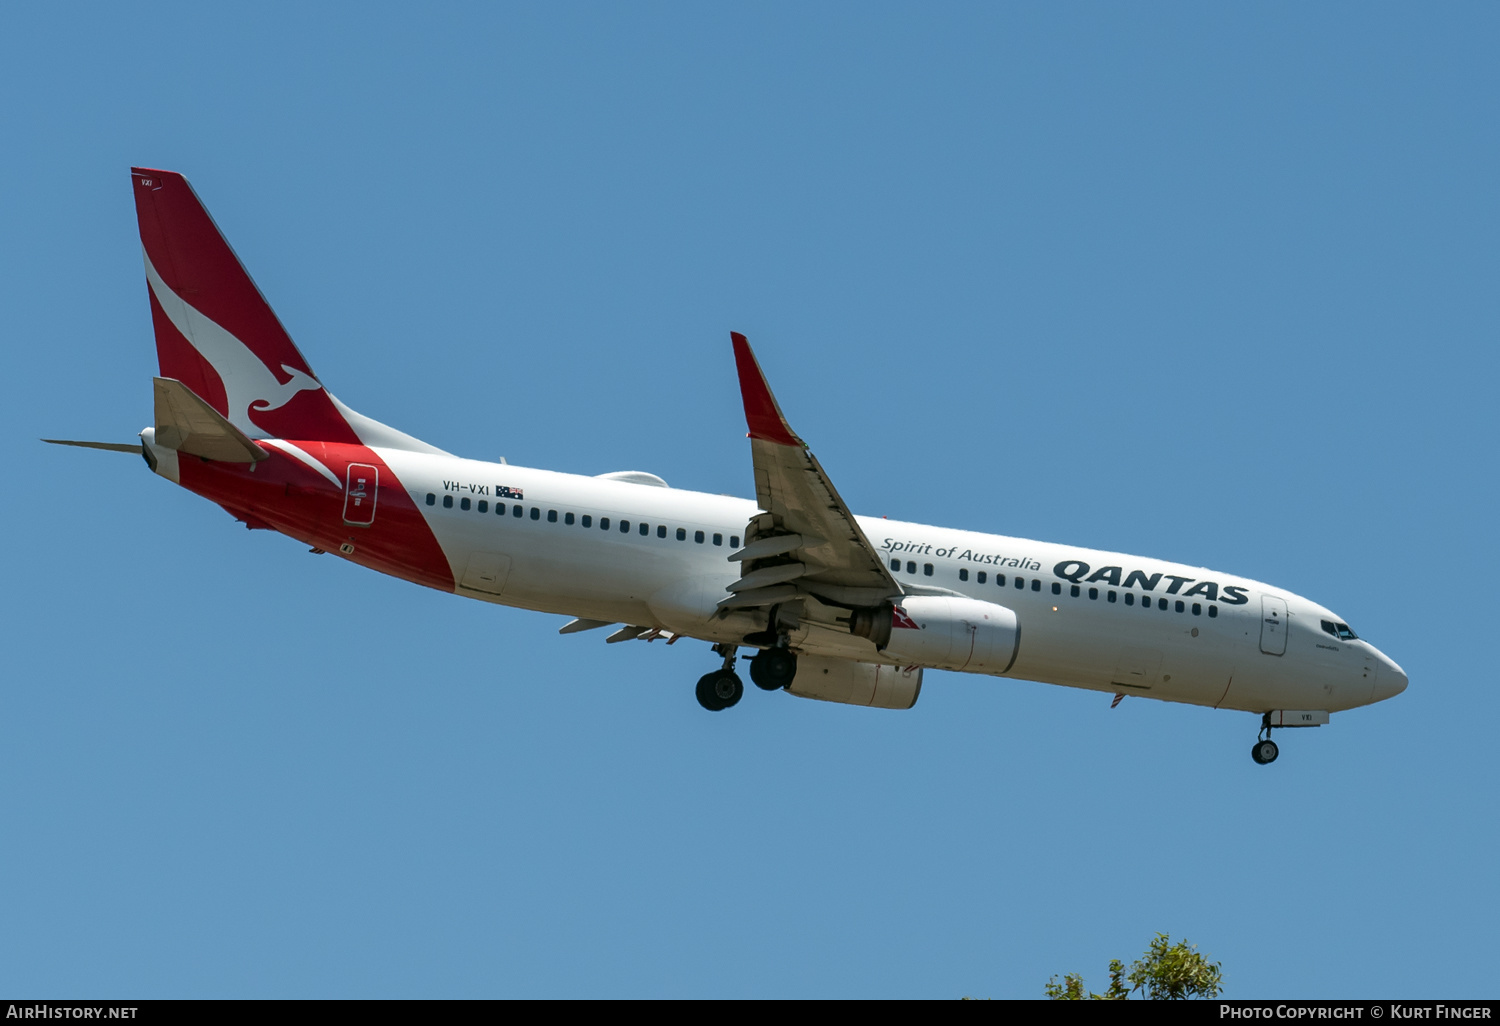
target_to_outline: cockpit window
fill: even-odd
[[[1357,636],[1346,623],[1321,620],[1321,627],[1323,631],[1341,640],[1358,640]]]

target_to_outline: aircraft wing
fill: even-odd
[[[743,334],[731,333],[752,451],[757,501],[763,513],[754,518],[747,529],[745,548],[729,557],[740,560],[744,573],[720,608],[747,608],[785,601],[804,591],[838,606],[871,606],[904,593],[853,517],[816,457],[789,427]]]

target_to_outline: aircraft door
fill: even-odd
[[[504,554],[485,552],[472,553],[459,583],[461,589],[496,595],[502,594],[511,566],[511,559]]]
[[[1262,595],[1263,613],[1260,645],[1262,653],[1279,656],[1283,655],[1286,648],[1287,610],[1286,601],[1276,596]]]
[[[353,526],[371,526],[375,515],[378,486],[378,468],[372,465],[352,463],[347,467],[345,498],[343,516],[344,523]]]

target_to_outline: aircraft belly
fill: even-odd
[[[1152,619],[1153,613],[1141,612],[1139,621],[1121,618],[1119,608],[1103,607],[1098,611],[1074,612],[1065,619],[1055,619],[1050,605],[1036,614],[1022,609],[1020,653],[1015,667],[1005,676],[1163,700],[1216,707],[1225,699],[1236,662],[1237,643],[1219,624],[1214,630],[1168,617]],[[1199,626],[1199,637],[1190,634],[1194,626]],[[1241,690],[1237,679],[1233,691]]]
[[[720,634],[717,603],[727,596],[726,585],[736,580],[737,574],[720,572],[715,574],[692,574],[665,581],[648,595],[646,603],[657,623],[674,632],[697,636]],[[735,615],[736,624],[743,621],[747,628],[740,636],[763,627],[763,616],[744,611]]]

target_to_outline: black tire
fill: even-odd
[[[695,690],[696,697],[700,705],[705,709],[711,711],[722,711],[725,707],[718,698],[714,686],[718,673],[710,673],[700,678]]]
[[[772,648],[761,651],[750,661],[750,673],[752,680],[759,688],[769,691],[782,690],[794,681],[797,670],[797,659],[794,653],[784,648]]]
[[[706,675],[700,679],[695,690],[696,697],[702,707],[710,711],[721,711],[737,704],[743,694],[743,686],[738,676],[731,671],[720,670]]]
[[[1275,761],[1280,753],[1278,747],[1274,741],[1267,739],[1257,742],[1252,749],[1252,758],[1257,764],[1266,765]]]

